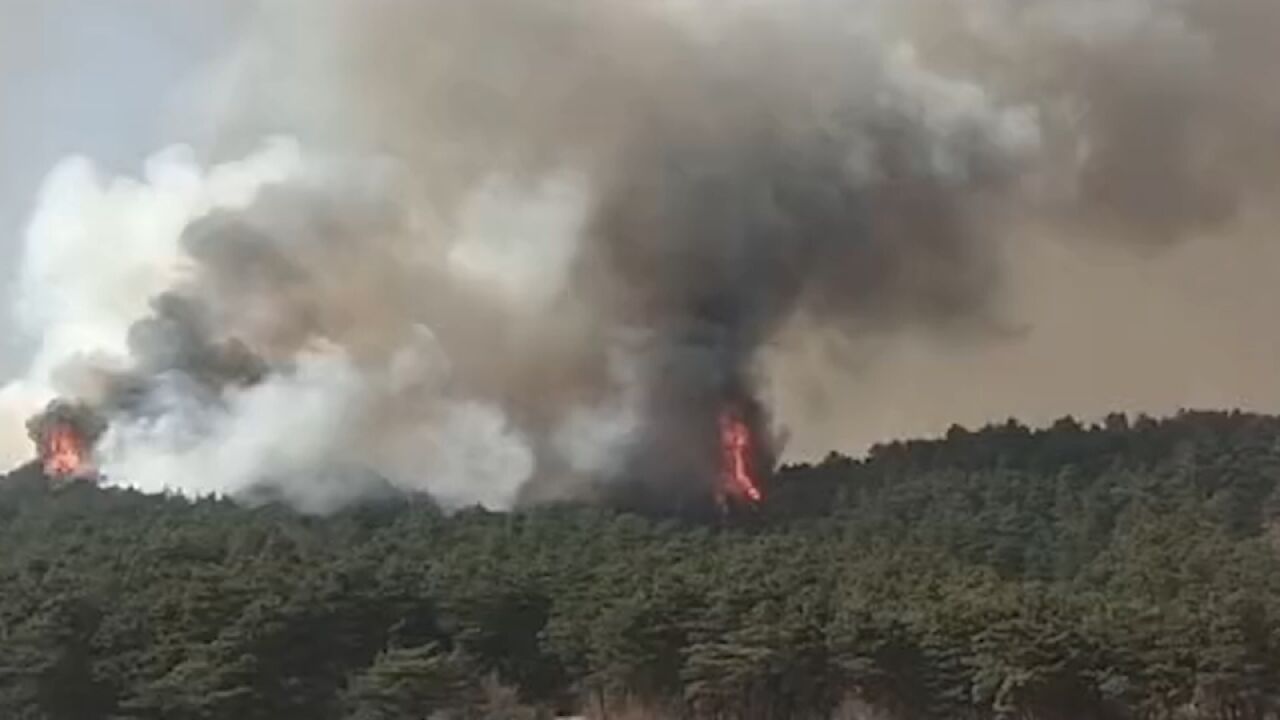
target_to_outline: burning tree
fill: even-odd
[[[739,411],[728,409],[721,412],[718,418],[719,438],[721,457],[720,481],[717,490],[717,500],[722,506],[728,498],[751,503],[758,503],[763,497],[758,476],[759,468],[757,443],[750,426]]]
[[[36,447],[40,463],[46,476],[59,480],[93,477],[96,473],[92,458],[94,446],[105,430],[107,424],[96,411],[85,403],[58,399],[51,402],[43,412],[30,419],[27,424],[28,432]]]

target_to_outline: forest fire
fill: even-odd
[[[67,423],[57,423],[49,429],[39,450],[45,474],[51,477],[79,477],[92,474],[92,470],[88,460],[88,448],[74,427]]]
[[[28,421],[28,432],[37,449],[39,460],[47,478],[59,480],[92,478],[98,474],[92,462],[93,448],[105,429],[105,423],[92,409],[83,404],[59,400],[55,400],[40,414]]]
[[[756,474],[754,440],[750,427],[739,413],[731,409],[723,410],[718,418],[721,459],[720,480],[717,495],[722,505],[727,498],[758,504],[763,497]]]

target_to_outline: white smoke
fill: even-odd
[[[615,390],[596,403],[572,407],[554,431],[551,441],[558,454],[574,472],[587,477],[610,477],[622,469],[629,443],[644,427],[642,385],[639,377],[640,369],[634,355],[636,342],[616,342],[608,358],[610,385]]]
[[[9,305],[13,325],[39,342],[25,372],[0,388],[0,462],[12,465],[30,457],[31,449],[20,418],[32,416],[55,396],[70,389],[60,386],[59,373],[79,359],[91,359],[95,365],[124,366],[128,361],[127,336],[130,327],[148,313],[151,298],[180,282],[191,267],[179,241],[188,224],[213,210],[244,208],[264,186],[294,177],[301,171],[300,151],[294,143],[282,140],[269,143],[244,161],[219,165],[203,173],[195,163],[191,149],[178,147],[156,154],[147,162],[142,179],[100,177],[92,163],[84,157],[68,158],[51,171],[39,195],[36,208],[25,234],[17,278]]]
[[[484,183],[462,208],[458,237],[448,254],[449,266],[455,273],[498,294],[518,312],[535,314],[546,310],[565,285],[586,218],[587,194],[581,178],[552,176],[544,179],[531,188],[520,187],[509,178],[494,178]]]
[[[401,487],[426,491],[447,507],[477,504],[493,509],[509,508],[522,486],[532,477],[535,467],[535,458],[526,438],[508,422],[500,407],[473,401],[450,403],[434,421],[410,432],[398,434],[381,459],[382,467]]]
[[[144,405],[117,409],[104,397],[103,374],[131,372],[138,361],[131,329],[154,313],[153,299],[169,292],[184,292],[205,282],[186,236],[199,220],[222,211],[244,212],[272,188],[309,188],[333,183],[335,162],[308,160],[294,140],[275,140],[243,160],[202,170],[187,148],[172,148],[149,159],[142,179],[101,178],[87,159],[71,158],[51,172],[28,230],[12,310],[16,323],[41,341],[25,373],[0,388],[0,462],[14,465],[32,456],[23,422],[56,396],[80,396],[102,405],[111,425],[95,451],[106,482],[154,491],[281,499],[306,512],[328,512],[377,490],[377,484],[430,493],[448,507],[476,503],[493,508],[507,508],[534,472],[533,451],[499,406],[451,390],[455,366],[430,328],[381,308],[388,339],[374,342],[344,325],[326,337],[323,328],[273,362],[266,376],[248,384],[228,384],[212,392],[183,371],[162,371],[149,377]],[[580,230],[583,198],[568,179],[552,178],[525,190],[497,180],[483,184],[468,203],[456,237],[426,261],[447,269],[447,275],[519,313],[536,312],[560,290]],[[278,242],[303,255],[332,240],[292,226],[257,242]],[[523,233],[531,231],[556,254],[531,256]],[[283,290],[275,305],[259,306],[269,325],[288,309]],[[236,327],[253,329],[254,317],[237,317]],[[345,168],[347,177],[363,177],[358,166]],[[252,234],[214,238],[255,241]],[[341,309],[341,296],[325,307]]]
[[[266,481],[283,497],[304,511],[323,512],[340,506],[358,494],[341,486],[318,483],[341,462],[350,422],[361,413],[365,381],[339,348],[319,346],[299,357],[295,370],[271,376],[255,386],[230,391],[216,403],[202,402],[184,387],[162,387],[153,415],[115,423],[100,443],[101,468],[108,480],[150,491],[175,491],[194,494],[241,494]]]

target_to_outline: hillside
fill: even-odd
[[[1280,493],[1280,418],[1236,413],[1187,413],[1164,421],[1110,417],[1102,427],[1082,427],[1069,418],[1038,432],[1014,423],[877,447],[863,461],[840,457],[779,471],[759,512],[707,524],[563,505],[503,515],[477,510],[446,516],[426,500],[390,500],[326,518],[77,485],[51,490],[30,467],[0,481],[0,717],[18,720],[385,719],[440,717],[532,718],[574,711],[615,718],[627,707],[655,717],[744,718],[1265,718],[1280,710]]]

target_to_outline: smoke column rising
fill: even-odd
[[[1231,228],[1253,205],[1274,197],[1280,106],[1275,92],[1242,81],[1277,52],[1251,28],[1280,16],[1261,0],[1212,3],[1124,2],[800,3],[401,2],[283,3],[264,8],[236,54],[216,73],[226,93],[192,111],[217,132],[206,154],[232,158],[206,171],[182,150],[157,155],[142,182],[97,179],[84,161],[69,161],[51,175],[27,235],[15,314],[45,340],[27,375],[0,390],[0,410],[19,418],[55,395],[87,399],[111,421],[99,451],[108,478],[146,487],[272,495],[319,513],[389,485],[429,491],[453,506],[596,496],[677,508],[706,503],[719,469],[718,420],[727,408],[749,420],[756,437],[778,440],[774,409],[797,431],[819,416],[804,387],[840,384],[879,348],[926,341],[952,352],[1035,343],[1035,326],[1017,302],[1018,279],[1035,275],[1016,239],[1050,237],[1072,244],[1152,249]],[[261,133],[293,135],[247,153]],[[782,448],[762,442],[765,461]]]

